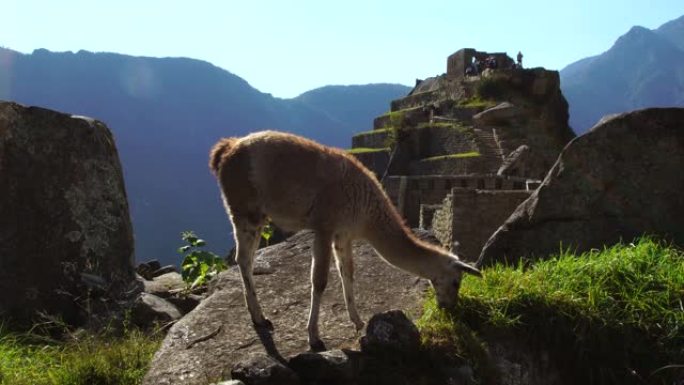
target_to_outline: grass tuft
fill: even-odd
[[[160,336],[149,336],[138,330],[128,331],[123,337],[87,336],[65,342],[61,342],[43,338],[37,335],[12,333],[0,328],[0,384],[5,385],[127,385],[140,384],[153,355],[162,340]]]
[[[421,162],[439,161],[441,160],[452,159],[456,159],[469,158],[478,157],[482,154],[476,151],[472,151],[470,152],[459,153],[453,154],[443,155],[430,157],[422,159]]]
[[[357,136],[362,136],[376,134],[385,133],[389,131],[389,129],[387,128],[378,128],[380,129],[376,129],[355,133],[354,136],[359,137]]]
[[[677,366],[684,363],[684,252],[645,236],[633,244],[622,244],[576,256],[566,250],[548,260],[538,262],[528,267],[499,265],[486,269],[482,280],[470,278],[463,281],[459,307],[453,315],[437,309],[434,299],[427,300],[424,314],[419,323],[427,345],[443,346],[447,340],[461,356],[470,357],[476,369],[487,367],[487,359],[471,340],[473,335],[502,335],[515,336],[530,346],[538,346],[548,351],[580,382],[602,384],[641,381],[649,383],[667,383],[675,374]]]
[[[462,107],[479,107],[485,109],[493,107],[496,105],[496,102],[482,97],[477,95],[470,98],[462,100],[456,105]]]
[[[359,147],[355,148],[349,149],[346,151],[350,154],[359,154],[366,153],[381,152],[385,152],[389,151],[389,148],[385,147],[386,148],[372,148],[362,147]]]

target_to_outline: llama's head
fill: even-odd
[[[466,273],[481,277],[481,272],[476,268],[460,260],[454,255],[450,255],[447,260],[446,267],[437,272],[437,276],[430,279],[432,285],[435,291],[438,305],[443,308],[452,308],[455,304],[457,300],[463,274]]]

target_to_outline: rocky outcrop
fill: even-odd
[[[250,385],[273,385],[277,384],[288,385],[299,385],[300,381],[298,375],[291,369],[276,359],[264,353],[257,353],[249,355],[246,359],[240,361],[231,371],[232,378],[243,381]]]
[[[138,274],[137,281],[142,291],[129,306],[133,323],[137,326],[144,329],[169,325],[194,309],[205,297],[206,289],[204,285],[192,288],[183,279],[174,266],[159,268],[157,261],[151,261],[137,265],[138,273],[145,273],[149,280]]]
[[[281,362],[263,353],[252,353],[236,364],[231,373],[232,377],[242,380],[245,384],[276,385],[290,384],[295,385],[403,385],[418,384],[431,385],[454,384],[468,384],[472,375],[472,369],[454,364],[459,360],[452,360],[421,348],[419,331],[403,312],[396,310],[375,314],[369,322],[365,334],[361,339],[361,350],[337,349],[318,353],[306,352],[295,355],[286,362]]]
[[[108,294],[99,302],[116,299],[133,279],[133,236],[120,162],[112,135],[103,123],[89,118],[72,116],[36,107],[27,107],[14,103],[0,102],[0,220],[0,314],[22,324],[30,324],[38,311],[61,316],[67,323],[80,324],[85,316],[78,301],[88,301],[87,293],[95,291]]]
[[[473,120],[476,125],[486,125],[507,124],[513,119],[520,116],[521,113],[519,108],[509,102],[504,102],[487,109],[473,116]]]
[[[176,306],[160,297],[153,294],[141,293],[134,303],[131,309],[131,319],[134,325],[145,327],[155,324],[165,324],[181,319],[182,313]]]
[[[301,232],[280,244],[262,249],[257,252],[255,267],[255,281],[260,301],[265,314],[274,324],[275,330],[273,334],[257,332],[253,327],[243,299],[241,279],[235,267],[221,274],[213,283],[208,297],[193,311],[184,317],[172,327],[155,356],[143,384],[205,384],[209,378],[214,381],[228,377],[234,365],[250,354],[268,352],[275,356],[285,357],[308,350],[306,325],[310,298],[310,265],[313,236],[312,232]],[[412,316],[419,315],[427,282],[392,267],[377,256],[370,246],[364,243],[355,243],[355,298],[360,315],[366,321],[375,313],[391,309],[402,309]],[[355,346],[358,337],[348,317],[338,276],[332,267],[328,287],[322,299],[320,319],[321,336],[328,348],[343,348]]]
[[[684,244],[684,198],[682,191],[684,177],[681,168],[684,163],[684,109],[671,108],[667,109],[648,109],[614,116],[603,120],[589,132],[568,144],[539,188],[524,202],[515,211],[488,241],[479,258],[478,265],[486,265],[499,261],[514,262],[521,257],[542,257],[558,252],[561,247],[584,251],[612,244],[621,240],[628,241],[645,233],[655,234],[673,240],[680,245]]]

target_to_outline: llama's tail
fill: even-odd
[[[209,167],[214,175],[217,175],[220,164],[224,154],[228,153],[233,146],[238,142],[238,138],[233,137],[229,138],[223,138],[218,141],[212,148],[210,152]]]

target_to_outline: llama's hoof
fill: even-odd
[[[274,329],[274,327],[271,321],[265,318],[264,317],[262,322],[254,322],[254,325],[258,328],[265,329],[271,331],[275,330]]]
[[[327,350],[325,345],[320,339],[309,343],[310,345],[310,350],[313,352],[320,352],[325,351]]]

